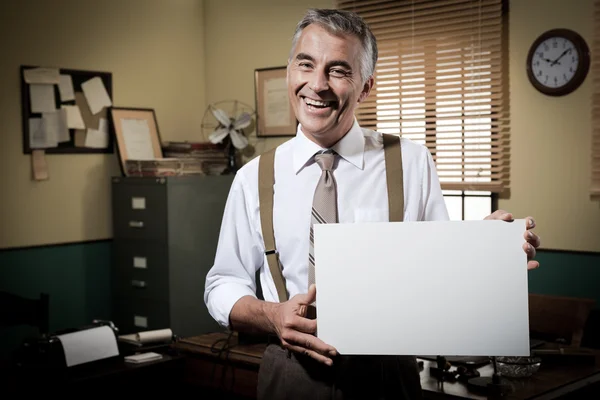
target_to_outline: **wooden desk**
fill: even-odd
[[[91,394],[98,395],[112,395],[125,393],[129,394],[144,395],[156,394],[157,390],[168,391],[170,395],[183,392],[183,387],[178,384],[181,380],[185,370],[185,357],[177,354],[162,353],[163,357],[158,360],[137,364],[125,362],[122,356],[115,357],[67,368],[48,366],[25,367],[19,368],[7,365],[0,369],[0,380],[2,384],[0,388],[0,397],[5,394],[11,397],[27,395],[56,395],[62,398],[66,395],[86,396]]]
[[[236,336],[231,337],[228,346],[224,348],[227,343],[227,335],[223,333],[214,333],[206,335],[182,339],[174,346],[180,353],[186,355],[186,365],[184,379],[185,384],[215,391],[225,391],[234,398],[249,399],[255,398],[257,375],[266,344],[238,345]],[[542,364],[540,370],[530,378],[508,380],[512,390],[507,399],[513,400],[520,399],[543,399],[572,398],[577,399],[600,398],[600,365],[570,365]],[[466,385],[459,382],[451,383],[447,382],[440,388],[436,379],[429,374],[430,361],[424,360],[424,367],[420,375],[425,399],[486,399],[486,397],[469,391]],[[479,369],[481,376],[492,376],[493,367],[489,364]],[[589,397],[592,390],[597,397]]]

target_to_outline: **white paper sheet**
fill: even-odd
[[[43,128],[48,139],[53,142],[65,142],[70,140],[69,132],[67,124],[67,117],[66,110],[61,109],[54,112],[42,114]]]
[[[315,243],[318,337],[337,348],[341,354],[439,355],[452,356],[529,356],[527,259],[523,247],[526,228],[525,220],[510,221],[475,221],[367,223],[314,225]]]
[[[85,147],[96,148],[107,148],[109,143],[108,128],[108,124],[106,119],[101,118],[99,124],[99,129],[87,129],[87,132],[85,142]]]
[[[75,98],[73,86],[72,79],[70,75],[65,75],[61,74],[59,77],[59,90],[61,101],[62,102],[68,101],[75,100]]]
[[[26,83],[31,84],[59,84],[60,81],[59,76],[59,68],[45,68],[41,67],[39,68],[32,68],[24,70],[24,79]]]
[[[77,105],[62,105],[62,108],[66,110],[67,118],[67,124],[68,128],[73,129],[85,129],[86,127],[82,117],[81,111]]]
[[[103,82],[100,77],[95,77],[83,83],[82,83],[81,87],[87,101],[90,110],[92,114],[96,114],[101,111],[104,107],[108,107],[112,106],[112,103]]]
[[[269,128],[279,126],[286,126],[290,125],[290,107],[287,89],[286,78],[274,78],[265,82],[264,90],[265,102],[265,127]]]
[[[42,149],[54,147],[57,147],[58,143],[57,138],[53,133],[51,137],[46,131],[46,125],[44,122],[43,118],[29,118],[29,142],[30,148],[35,149]]]
[[[121,118],[121,124],[126,151],[129,159],[136,160],[151,160],[155,159],[154,153],[152,145],[152,140],[149,127],[146,120],[140,119]]]
[[[56,110],[55,98],[54,89],[54,85],[40,84],[29,84],[30,96],[31,112],[34,113],[52,112]]]
[[[57,336],[61,342],[65,353],[66,363],[68,367],[115,356],[119,354],[117,342],[115,335],[111,328],[107,326],[102,326]]]

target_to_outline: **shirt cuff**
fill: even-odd
[[[224,283],[213,288],[208,295],[208,309],[211,315],[219,324],[225,328],[230,329],[230,322],[229,318],[231,310],[237,301],[241,298],[248,295],[257,298],[256,293],[254,292],[247,286],[234,283]]]

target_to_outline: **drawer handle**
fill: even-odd
[[[145,288],[146,286],[146,285],[145,281],[136,280],[132,280],[131,283],[133,287]]]
[[[129,221],[129,226],[133,228],[143,228],[144,226],[144,222],[142,221]]]

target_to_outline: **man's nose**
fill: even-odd
[[[327,76],[325,73],[314,73],[316,74],[312,74],[309,84],[310,89],[317,93],[320,92],[330,89],[329,88]]]

